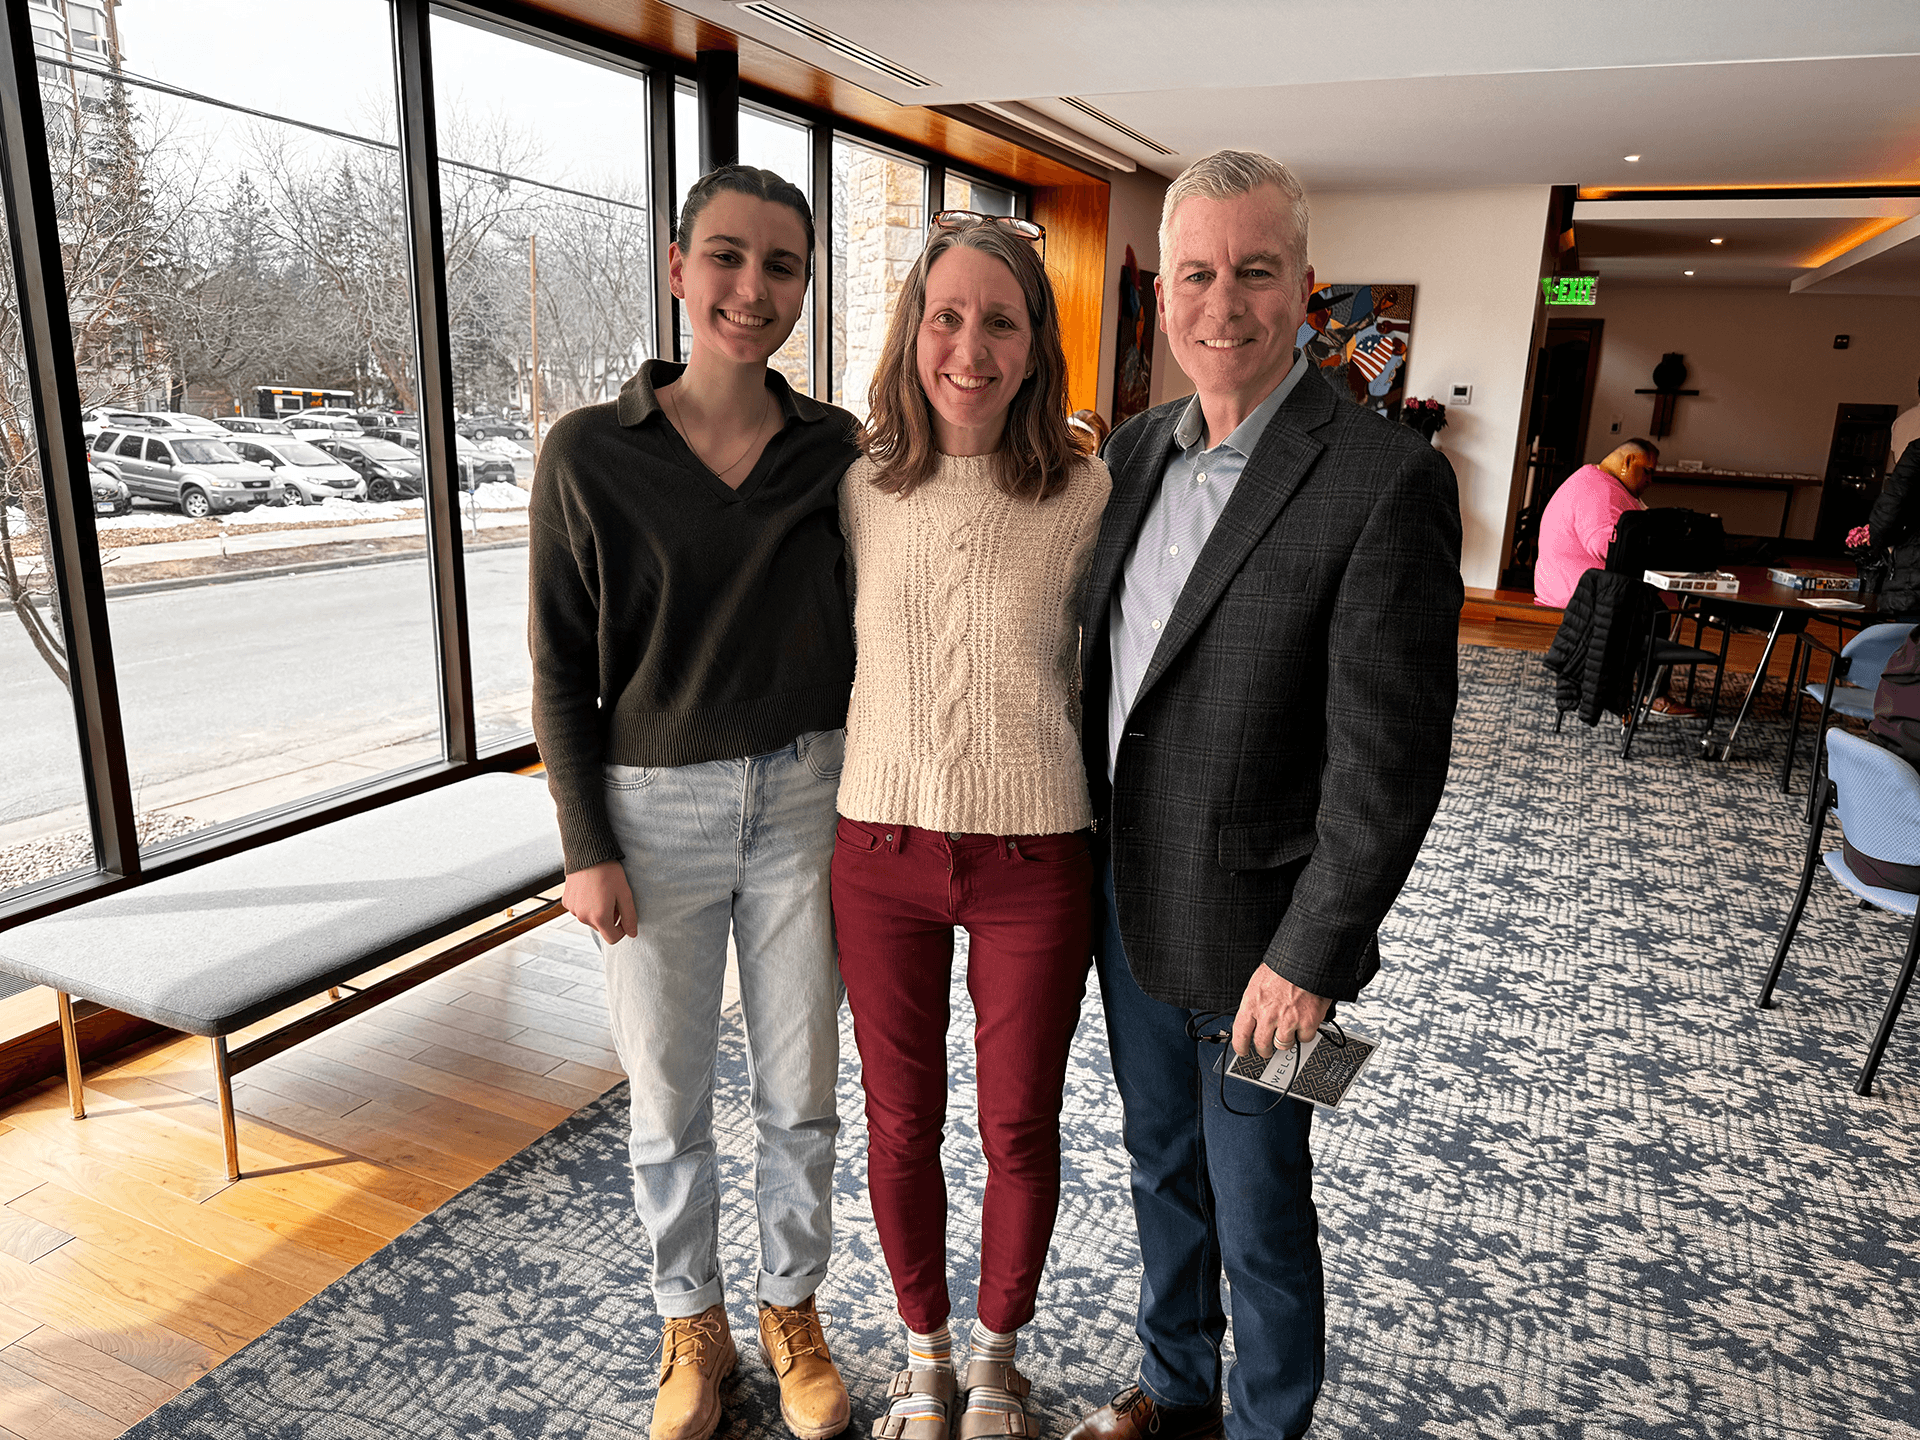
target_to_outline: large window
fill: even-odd
[[[948,169],[944,181],[943,208],[975,211],[982,214],[1013,215],[1018,213],[1016,196],[1011,190],[974,179],[964,174]]]
[[[0,770],[0,896],[69,873],[94,869],[95,859],[81,767],[61,606],[48,547],[48,500],[43,485],[20,327],[20,298],[11,261],[0,257],[0,718],[7,758]],[[16,989],[0,976],[0,996]]]
[[[47,158],[53,206],[32,223],[59,260],[73,344],[27,356],[20,314],[53,273],[0,277],[0,694],[10,758],[0,785],[0,912],[8,921],[69,899],[30,893],[43,884],[99,871],[103,851],[132,876],[199,860],[199,841],[231,849],[320,819],[384,786],[532,759],[525,627],[526,511],[541,438],[569,408],[611,400],[645,357],[663,348],[661,198],[673,183],[648,141],[650,77],[675,87],[679,197],[697,175],[697,100],[672,63],[655,71],[441,0],[425,23],[417,0],[335,0],[322,19],[280,0],[28,0],[43,134],[29,139]],[[806,309],[774,363],[795,387],[862,412],[893,304],[924,242],[928,205],[1015,212],[1023,201],[1003,184],[948,169],[934,194],[929,163],[812,116],[746,103],[738,116],[741,158],[792,180],[813,205],[833,314]],[[34,428],[31,377],[57,371],[79,402],[58,418],[88,440],[76,501],[94,511],[99,541],[63,594],[49,561],[50,510]],[[433,581],[420,402],[445,385],[454,399],[464,595]],[[402,182],[416,165],[438,164],[444,290],[415,287],[416,229],[425,206]],[[400,131],[398,54],[429,24],[422,76],[435,100],[434,135]],[[444,308],[449,352],[424,358],[417,348],[423,294]],[[5,174],[9,204],[39,206],[39,178]],[[70,604],[78,580],[104,587],[105,617]],[[819,145],[829,146],[832,190],[813,190]],[[472,685],[442,665],[465,639]]]
[[[128,489],[127,513],[98,520],[129,772],[146,847],[443,755],[417,463],[374,458],[340,435],[334,464],[309,469],[242,457],[216,419],[257,415],[271,389],[328,392],[339,411],[414,412],[419,382],[395,110],[391,12],[380,0],[335,0],[320,27],[301,6],[252,0],[144,0],[119,11],[118,56],[73,59],[100,94],[43,87],[78,381],[91,432],[138,431],[141,420],[166,419],[137,458],[110,441],[96,451],[97,467]]]
[[[833,152],[834,191],[832,225],[833,291],[835,298],[832,400],[864,418],[868,412],[868,392],[879,360],[893,303],[925,244],[927,169],[914,161],[836,137]]]
[[[558,416],[579,406],[611,400],[652,350],[654,331],[647,177],[647,101],[645,76],[537,47],[436,12],[432,25],[453,388],[459,421],[469,618],[478,738],[483,749],[519,738],[529,727],[531,676],[526,641],[527,551],[526,510],[539,440]]]

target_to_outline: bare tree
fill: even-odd
[[[171,369],[152,302],[184,220],[197,201],[201,177],[167,134],[136,117],[123,86],[112,83],[103,101],[68,104],[65,89],[47,90],[47,137],[73,347],[82,403],[88,407],[135,402],[165,380]],[[34,647],[62,684],[71,688],[58,604],[46,553],[47,515],[19,318],[17,279],[8,265],[0,272],[0,496],[0,588]],[[27,536],[40,559],[30,566],[22,553]]]
[[[644,352],[652,306],[650,254],[642,206],[645,197],[637,188],[610,177],[591,186],[604,197],[598,202],[569,197],[543,205],[540,213],[542,378],[543,397],[552,409],[561,410],[599,401],[616,392]]]

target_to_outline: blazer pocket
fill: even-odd
[[[1276,868],[1310,855],[1317,846],[1317,835],[1310,829],[1304,831],[1274,822],[1244,822],[1221,826],[1218,837],[1218,858],[1222,869],[1240,871]]]

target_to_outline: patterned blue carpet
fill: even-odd
[[[1382,937],[1387,968],[1349,1018],[1393,1047],[1368,1072],[1349,1110],[1315,1125],[1331,1309],[1329,1371],[1315,1437],[1675,1437],[1920,1437],[1920,1008],[1896,1034],[1871,1100],[1850,1087],[1891,982],[1903,925],[1845,901],[1821,878],[1773,1011],[1750,1004],[1790,895],[1805,838],[1796,806],[1771,787],[1781,729],[1761,728],[1748,759],[1705,766],[1679,731],[1655,726],[1623,765],[1609,724],[1554,736],[1546,679],[1534,655],[1463,647],[1463,702],[1450,792],[1410,888]],[[646,1435],[658,1325],[647,1296],[645,1243],[630,1215],[621,1090],[602,1099],[447,1205],[131,1432],[139,1440],[372,1440],[608,1440]],[[1097,1000],[1088,1000],[1066,1098],[1069,1155],[1062,1211],[1037,1323],[1022,1341],[1036,1409],[1056,1435],[1133,1374],[1134,1239]],[[889,1291],[864,1193],[863,1131],[850,1033],[844,1046],[837,1272],[821,1295],[863,1436],[898,1354]],[[724,1257],[736,1328],[750,1324],[754,1224],[745,1200],[750,1151],[740,1036],[725,1036],[718,1113],[727,1184]],[[956,987],[949,1173],[955,1182],[956,1296],[969,1292],[967,1228],[983,1182],[965,1059],[971,1015]],[[744,1349],[726,1439],[782,1435],[772,1377]]]

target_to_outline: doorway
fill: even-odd
[[[1583,463],[1600,360],[1603,319],[1550,319],[1544,344],[1535,367],[1535,380],[1528,421],[1529,457],[1521,510],[1515,522],[1512,558],[1502,577],[1502,588],[1530,589],[1537,554],[1540,517],[1558,486]]]

